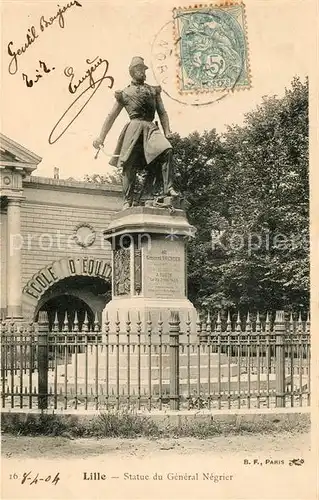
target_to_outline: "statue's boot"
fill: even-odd
[[[123,204],[122,210],[124,210],[131,207],[132,205],[133,204],[129,201],[125,200]]]
[[[172,150],[168,149],[163,153],[161,157],[162,161],[162,171],[163,185],[163,189],[164,195],[175,197],[179,196],[179,194],[173,187],[173,178],[172,155]]]
[[[176,190],[175,192],[175,189],[171,187],[168,191],[167,194],[169,196],[176,197],[180,196],[180,192],[179,194]]]

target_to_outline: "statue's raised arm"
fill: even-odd
[[[130,84],[121,91],[115,92],[116,103],[103,124],[100,135],[93,144],[96,149],[102,147],[106,136],[123,107],[127,110],[130,121],[126,124],[119,137],[114,154],[110,162],[111,165],[121,167],[123,171],[124,208],[141,203],[142,195],[154,197],[160,180],[162,185],[162,191],[156,195],[176,197],[178,195],[173,186],[172,161],[172,146],[168,140],[171,136],[168,116],[161,97],[161,87],[149,85],[145,83],[147,68],[142,57],[133,57],[129,70],[132,79]],[[137,171],[146,170],[144,186],[139,193],[135,193],[135,187]],[[154,124],[155,112],[157,112],[163,129],[164,136],[161,132],[156,122]]]

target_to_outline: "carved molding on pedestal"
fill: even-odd
[[[130,248],[120,248],[113,251],[113,274],[114,272],[113,280],[114,296],[126,295],[130,294],[131,287],[130,270]]]
[[[142,289],[142,253],[141,249],[135,249],[134,252],[134,293],[138,295],[141,293]]]

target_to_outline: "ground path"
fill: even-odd
[[[310,452],[310,433],[283,433],[271,434],[254,434],[219,436],[203,440],[193,438],[129,439],[118,438],[106,439],[69,439],[65,437],[28,437],[2,436],[2,469],[3,487],[2,498],[80,499],[121,499],[144,498],[151,499],[244,498],[260,499],[271,498],[315,499],[315,494],[311,487],[314,482],[314,466]],[[32,485],[28,484],[38,471],[41,477],[54,476],[58,471],[60,479],[57,485],[42,482]],[[106,480],[84,480],[84,472],[88,478],[91,473],[105,474]],[[30,478],[21,486],[22,473],[31,471]],[[290,459],[300,459],[304,461],[301,465],[289,465]],[[9,480],[9,475],[16,472],[20,479]],[[183,479],[173,479],[181,475]]]

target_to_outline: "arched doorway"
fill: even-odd
[[[57,320],[59,331],[63,331],[67,317],[68,330],[73,330],[76,314],[78,323],[77,326],[81,332],[85,318],[87,319],[90,332],[94,327],[95,316],[101,326],[102,312],[106,304],[111,298],[111,283],[96,277],[80,276],[73,276],[61,280],[44,293],[37,305],[34,318],[37,322],[39,311],[44,311],[48,312],[49,328],[52,332],[54,325]]]
[[[39,311],[46,311],[48,315],[49,327],[50,332],[56,327],[62,332],[67,323],[67,326],[69,331],[73,330],[75,324],[75,320],[77,320],[77,324],[79,331],[82,331],[84,321],[87,320],[89,330],[92,331],[94,327],[94,323],[95,315],[91,308],[81,299],[72,295],[67,294],[63,295],[59,295],[45,302]]]

